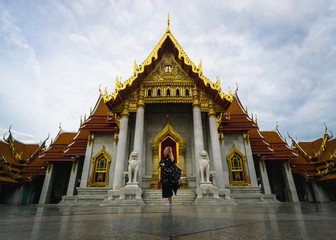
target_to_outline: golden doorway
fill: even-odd
[[[183,139],[172,127],[169,121],[164,129],[157,135],[152,143],[153,163],[153,172],[152,179],[150,185],[151,189],[158,189],[162,186],[159,181],[160,179],[160,174],[159,163],[164,156],[163,152],[166,146],[171,146],[173,151],[174,159],[178,166],[182,169],[181,176],[185,178],[185,151],[186,147]],[[187,183],[185,180],[183,189],[187,187]]]

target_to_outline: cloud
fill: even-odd
[[[13,136],[15,140],[26,143],[27,144],[40,144],[40,140],[38,139],[33,135],[16,131],[15,130],[11,130]],[[9,130],[7,129],[0,128],[0,136],[7,138],[9,135]]]
[[[230,86],[234,90],[237,82],[239,86],[238,94],[244,106],[258,116],[259,127],[263,130],[274,129],[277,120],[284,136],[288,130],[292,136],[300,139],[309,140],[320,137],[323,133],[324,121],[330,129],[336,130],[335,116],[332,110],[335,103],[335,76],[336,26],[335,1],[284,1],[278,2],[262,0],[244,1],[105,1],[81,0],[83,1],[55,1],[39,3],[21,2],[17,4],[11,2],[0,5],[0,44],[5,47],[0,49],[0,76],[6,77],[1,79],[0,99],[1,109],[0,127],[5,128],[12,124],[18,128],[20,132],[32,132],[41,140],[50,132],[52,137],[56,136],[60,121],[65,130],[73,131],[78,129],[80,115],[88,114],[91,106],[95,106],[98,96],[98,88],[100,84],[111,94],[114,90],[116,76],[122,77],[123,81],[132,76],[134,60],[139,64],[143,62],[156,45],[164,33],[167,25],[167,13],[170,12],[170,27],[173,34],[190,58],[196,65],[202,58],[204,75],[214,82],[219,75],[223,91],[228,93]]]

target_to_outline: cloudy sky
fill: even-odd
[[[139,65],[147,57],[166,31],[168,11],[171,19],[170,26],[173,34],[192,61],[196,64],[202,59],[204,75],[214,82],[220,75],[223,92],[228,93],[230,86],[234,92],[237,82],[239,87],[238,93],[243,105],[247,106],[249,113],[257,114],[260,130],[273,130],[278,122],[280,131],[284,137],[289,132],[291,136],[300,140],[312,140],[323,136],[325,122],[330,130],[336,133],[336,1],[296,0],[271,1],[267,0],[243,1],[238,0],[230,1],[124,1],[109,0],[48,1],[0,0],[0,134],[3,135],[11,124],[14,137],[25,142],[39,142],[51,134],[51,139],[57,135],[60,122],[65,131],[78,131],[81,115],[88,114],[98,99],[100,83],[111,94],[114,90],[116,77],[122,77],[123,82],[133,74],[134,59]]]

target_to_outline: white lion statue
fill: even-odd
[[[137,178],[139,173],[139,169],[140,161],[139,154],[137,152],[133,151],[132,153],[131,151],[130,157],[128,163],[129,163],[128,168],[128,183],[137,183]],[[133,176],[133,180],[132,182],[132,178]]]
[[[210,160],[208,154],[205,150],[203,150],[199,153],[199,157],[198,161],[200,169],[200,176],[201,174],[200,182],[203,183],[210,183],[210,179],[209,181],[210,175]],[[204,178],[205,176],[205,180],[204,182]]]

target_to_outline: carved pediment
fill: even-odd
[[[162,59],[158,65],[155,68],[146,78],[143,82],[144,85],[158,84],[163,83],[171,83],[175,83],[179,85],[181,85],[181,83],[187,84],[191,84],[195,83],[193,81],[188,75],[180,66],[176,61],[172,53],[168,52],[169,53],[165,53]]]

